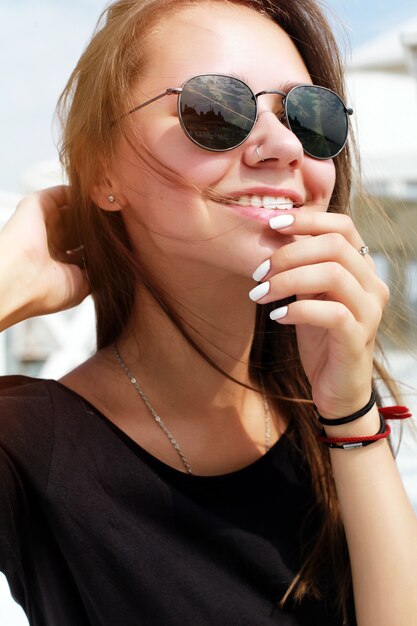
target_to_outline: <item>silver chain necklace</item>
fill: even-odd
[[[113,352],[119,364],[148,410],[154,419],[166,436],[177,453],[185,469],[188,474],[193,474],[190,464],[177,441],[155,409],[148,398],[143,391],[136,377],[134,377],[122,358],[115,344],[112,347]],[[261,387],[263,400],[265,427],[265,450],[267,453],[270,449],[271,417],[269,406],[264,387],[263,379],[261,379]]]

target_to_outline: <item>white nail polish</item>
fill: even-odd
[[[278,229],[290,226],[294,221],[294,216],[292,215],[281,215],[273,217],[269,220],[269,224],[272,229]]]
[[[262,263],[254,272],[252,276],[254,280],[258,282],[262,280],[268,273],[270,269],[271,263],[270,264],[270,259],[268,259]]]
[[[269,315],[271,320],[275,321],[281,319],[287,315],[288,310],[288,306],[284,306],[278,308],[271,311]]]
[[[249,296],[251,300],[256,301],[257,301],[263,297],[268,293],[270,285],[268,281],[266,282],[258,285],[249,292]]]

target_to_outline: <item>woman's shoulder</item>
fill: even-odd
[[[50,394],[48,388],[48,381],[44,379],[39,379],[22,375],[8,375],[4,376],[0,376],[0,418],[10,409],[16,414],[20,409],[33,411],[38,409],[45,411],[51,405]]]
[[[22,375],[5,375],[0,377],[0,397],[14,397],[22,395],[26,396],[28,391],[41,394],[44,387],[45,380]]]
[[[50,422],[54,404],[52,396],[52,389],[55,381],[20,375],[9,375],[0,377],[0,424],[2,425],[1,434],[10,427],[18,423],[25,423],[26,429],[31,421],[35,421],[42,424],[45,428],[47,422]]]
[[[5,375],[0,377],[0,413],[8,403],[17,408],[20,405],[34,408],[53,409],[60,405],[75,405],[79,404],[76,391],[71,389],[71,385],[63,384],[63,382],[53,379],[37,378],[24,375]]]
[[[30,482],[41,486],[46,483],[50,458],[52,453],[54,438],[53,417],[52,404],[47,386],[47,381],[23,376],[1,376],[0,381],[0,460],[3,473],[9,468],[13,475],[21,478],[30,476]]]
[[[51,425],[52,403],[46,380],[17,375],[0,377],[0,443],[2,444],[6,441],[28,439],[36,435],[41,431],[45,433],[50,430]]]
[[[51,447],[61,423],[74,422],[85,409],[80,399],[58,382],[52,379],[35,378],[19,375],[0,376],[0,448],[19,451],[23,454],[30,447],[41,449]]]
[[[94,426],[98,420],[88,420],[88,408],[82,398],[56,380],[31,378],[26,376],[2,376],[0,380],[0,455],[8,460],[20,475],[42,477],[46,481],[53,465],[53,459],[58,458],[65,454],[68,458],[73,452],[73,446],[84,448],[94,437]]]
[[[20,375],[0,376],[0,423],[4,428],[0,429],[0,434],[6,430],[14,424],[22,423],[26,429],[32,429],[29,424],[33,422],[35,429],[52,427],[52,423],[60,417],[74,416],[85,411],[85,405],[81,397],[58,381],[51,379],[36,378]]]

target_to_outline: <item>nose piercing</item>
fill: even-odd
[[[259,148],[258,145],[255,149],[255,151],[260,161],[264,162],[265,160],[266,159],[262,158],[259,152]]]

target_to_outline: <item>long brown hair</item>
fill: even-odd
[[[117,339],[130,321],[137,281],[142,280],[146,284],[184,335],[205,358],[196,340],[192,340],[180,315],[167,303],[164,295],[140,268],[133,254],[121,213],[102,211],[92,200],[92,186],[103,180],[105,168],[115,157],[124,122],[116,123],[133,103],[133,87],[144,68],[147,58],[147,37],[158,20],[181,8],[195,4],[199,0],[117,0],[102,15],[94,35],[71,76],[59,102],[59,110],[63,124],[61,155],[72,188],[74,225],[79,238],[85,245],[85,256],[96,309],[98,350],[105,347]],[[350,590],[350,571],[344,533],[327,449],[317,443],[317,428],[311,402],[311,389],[300,362],[294,328],[275,324],[268,318],[269,306],[259,307],[250,362],[251,372],[256,378],[262,370],[267,391],[290,420],[288,435],[309,468],[314,501],[308,525],[313,517],[317,530],[313,542],[304,544],[303,563],[282,601],[298,602],[306,595],[320,596],[320,581],[324,576],[333,582],[340,607],[345,606]],[[315,84],[331,88],[345,100],[343,65],[334,36],[316,0],[233,0],[228,3],[244,5],[268,16],[285,30],[298,49]],[[352,143],[335,159],[336,183],[329,207],[330,212],[348,213],[352,175],[351,166]],[[295,409],[298,418],[292,419]],[[211,0],[225,3],[229,0]]]

